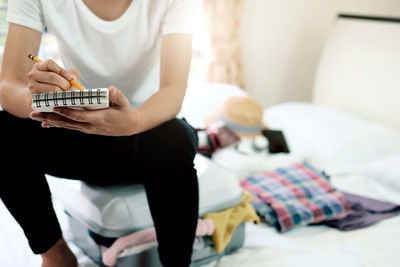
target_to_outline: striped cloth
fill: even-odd
[[[337,219],[345,217],[349,213],[350,207],[345,201],[343,195],[332,187],[326,177],[307,163],[300,163],[287,167],[278,169],[274,171],[259,174],[251,175],[241,180],[241,185],[243,189],[249,191],[252,196],[252,204],[260,217],[264,217],[267,223],[274,227],[281,233],[285,232],[295,227],[307,225],[333,219]]]

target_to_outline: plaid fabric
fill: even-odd
[[[326,220],[343,218],[348,214],[350,207],[345,201],[343,195],[332,187],[325,176],[306,163],[300,163],[284,168],[280,168],[275,171],[258,174],[249,176],[241,181],[242,188],[250,192],[252,196],[252,204],[256,210],[259,216],[264,217],[269,224],[273,226],[280,232],[285,232],[295,227],[321,222]]]

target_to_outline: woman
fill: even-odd
[[[158,239],[160,260],[164,266],[189,266],[198,214],[198,190],[197,177],[193,162],[197,147],[197,138],[194,129],[183,120],[175,118],[180,109],[186,88],[191,56],[191,46],[190,23],[193,1],[178,0],[13,0],[9,2],[8,16],[9,28],[1,70],[0,103],[4,110],[0,114],[2,149],[4,157],[0,182],[0,197],[24,231],[33,252],[42,256],[42,266],[77,266],[76,259],[62,237],[61,230],[52,206],[50,193],[44,174],[76,179],[97,185],[106,185],[118,183],[144,183]],[[109,87],[112,106],[108,109],[92,111],[79,111],[65,108],[58,109],[53,113],[38,113],[31,109],[31,94],[37,92],[71,90],[70,79],[76,79],[87,88]],[[42,35],[46,27],[57,39],[64,68],[49,60],[34,64],[27,57],[27,53],[38,54]],[[53,144],[63,151],[56,154],[41,146],[41,144]],[[79,147],[90,147],[91,154],[80,153]],[[98,170],[87,166],[97,166],[103,162]],[[14,168],[15,164],[20,164],[22,168]]]

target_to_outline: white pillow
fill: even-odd
[[[202,128],[204,127],[204,118],[212,112],[216,110],[221,107],[222,103],[229,97],[234,96],[247,96],[248,94],[243,90],[235,86],[227,84],[207,83],[199,84],[192,85],[187,88],[186,94],[184,99],[179,117],[185,117],[190,124],[195,127]]]
[[[372,181],[377,182],[385,186],[400,192],[400,152],[381,159],[370,164],[362,170],[361,175]]]
[[[400,151],[400,133],[385,126],[370,122],[354,115],[327,107],[308,103],[296,102],[282,104],[266,109],[264,115],[264,121],[271,129],[282,129],[287,139],[290,150],[302,154],[307,155],[308,160],[317,167],[324,170],[330,175],[336,175],[358,171],[367,164],[383,157]]]
[[[398,135],[394,135],[382,133],[380,134],[371,134],[355,138],[346,143],[330,155],[323,163],[322,168],[326,170],[326,172],[333,175],[338,174],[354,172],[362,169],[370,163],[397,152],[400,151],[400,139]]]

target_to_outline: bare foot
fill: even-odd
[[[69,248],[63,238],[61,238],[55,245],[46,252],[42,254],[41,254],[43,262],[42,263],[42,267],[77,267],[78,265],[77,260],[75,256]]]

